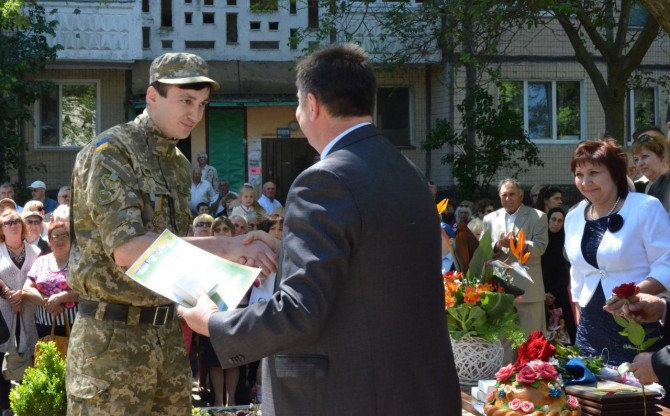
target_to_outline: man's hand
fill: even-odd
[[[603,308],[609,312],[615,314],[619,314],[638,323],[648,323],[657,322],[665,316],[666,304],[662,298],[652,295],[644,293],[640,293],[631,299],[631,303],[628,304],[624,303],[618,307],[622,300],[611,305],[607,305]]]
[[[630,369],[641,384],[648,385],[659,381],[653,369],[652,362],[652,353],[639,353],[634,359],[630,366]]]
[[[280,249],[281,242],[264,231],[253,231],[244,235],[241,248],[245,251],[244,255],[240,256],[239,263],[250,266],[261,267],[265,276],[277,271],[277,264],[278,266],[277,255]]]
[[[186,308],[182,306],[178,306],[178,313],[185,321],[190,328],[196,332],[206,336],[209,336],[208,322],[212,314],[219,311],[216,305],[203,291],[199,291],[197,303],[193,308]]]

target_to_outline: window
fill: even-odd
[[[657,125],[657,117],[658,111],[656,88],[652,87],[646,87],[644,88],[639,88],[629,91],[629,98],[630,106],[629,110],[630,114],[630,130],[631,134],[638,128]]]
[[[209,12],[205,12],[207,13],[202,13],[203,24],[214,24],[215,22],[215,13]]]
[[[641,28],[645,26],[649,18],[649,13],[643,5],[638,2],[633,3],[630,11],[629,24],[629,28]]]
[[[250,41],[250,49],[255,50],[278,50],[279,48],[279,41]]]
[[[150,4],[149,0],[142,0],[142,11],[143,13],[147,13],[150,12]]]
[[[251,21],[250,24],[250,30],[260,30],[261,26],[261,22],[259,21]]]
[[[93,82],[80,82],[56,83],[37,101],[37,112],[38,126],[36,133],[37,147],[81,147],[87,144],[98,134],[98,82]]]
[[[161,0],[161,27],[172,27],[172,0]]]
[[[250,0],[250,10],[253,12],[259,12],[278,11],[279,7],[279,0]]]
[[[584,108],[583,101],[583,95],[580,81],[504,81],[501,85],[499,92],[500,99],[508,102],[524,119],[524,129],[533,140],[581,140],[583,127],[582,109]]]
[[[289,3],[289,13],[292,15],[296,15],[297,13],[297,0],[290,0]]]
[[[237,1],[235,0],[227,0],[227,5],[230,6],[235,6],[237,5]]]
[[[214,0],[204,0],[204,5],[207,6],[213,6],[214,4]]]
[[[308,3],[308,29],[318,29],[319,25],[319,0],[308,0],[307,5]]]
[[[172,49],[173,44],[173,40],[162,39],[161,42],[162,49]]]
[[[193,13],[191,12],[185,12],[184,16],[185,20],[185,24],[192,24],[192,17]]]
[[[150,35],[150,27],[142,27],[142,48],[145,49],[149,49],[151,48]]]
[[[395,146],[407,148],[412,146],[412,136],[410,128],[411,113],[410,112],[410,92],[408,87],[380,87],[377,92],[375,122],[376,125],[380,130]]]
[[[268,22],[268,27],[269,31],[275,31],[279,30],[279,22]]]
[[[226,43],[234,44],[238,42],[238,21],[236,13],[226,13]]]
[[[289,45],[291,50],[297,50],[298,44],[299,43],[298,32],[299,30],[295,28],[291,28],[290,31]]]

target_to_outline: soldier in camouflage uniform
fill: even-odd
[[[190,415],[191,372],[174,303],[125,277],[124,272],[165,228],[185,237],[191,218],[188,205],[190,189],[190,163],[176,147],[177,140],[186,138],[202,117],[211,92],[220,85],[208,77],[207,64],[198,56],[182,53],[169,53],[156,58],[150,68],[150,86],[146,93],[147,109],[132,122],[114,127],[102,133],[78,154],[73,172],[72,191],[72,216],[73,238],[69,279],[70,286],[80,294],[79,315],[71,333],[66,375],[69,415]],[[190,238],[190,242],[217,255],[261,266],[268,272],[276,269],[273,241],[257,235],[254,242],[216,237]]]

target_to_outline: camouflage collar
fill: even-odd
[[[165,156],[175,152],[176,145],[178,140],[169,138],[154,124],[145,109],[143,113],[137,117],[135,121],[144,129],[147,135],[147,144],[152,153],[158,156]]]

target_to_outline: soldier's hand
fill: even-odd
[[[268,275],[277,271],[277,256],[280,246],[280,242],[276,239],[265,232],[261,231],[255,231],[247,233],[242,241],[242,248],[243,252],[238,261],[242,264],[262,268],[263,275]]]
[[[182,306],[178,306],[178,313],[192,330],[205,336],[209,336],[209,332],[208,323],[210,318],[213,313],[218,312],[217,306],[204,291],[198,291],[198,297],[197,304],[191,308],[187,308]]]

